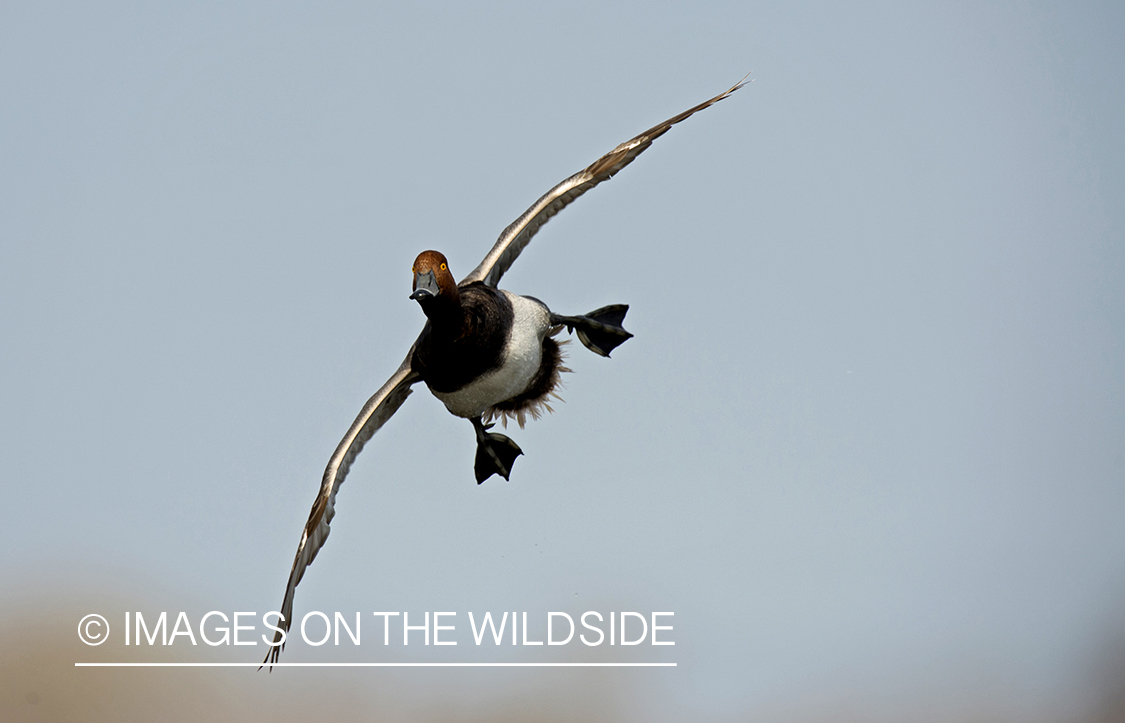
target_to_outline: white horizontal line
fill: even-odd
[[[76,662],[74,667],[677,667],[677,663],[496,663],[483,662],[473,663],[460,663],[452,662],[432,663],[388,662],[384,663],[372,662],[290,662],[269,664],[232,662],[228,663],[158,662],[98,662],[88,663]]]

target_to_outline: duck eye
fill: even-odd
[[[445,269],[446,271],[447,267],[446,263],[443,263],[440,265],[440,269],[444,271]]]

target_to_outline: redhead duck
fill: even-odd
[[[433,250],[422,252],[413,263],[414,289],[410,297],[419,303],[428,320],[411,353],[410,367],[452,414],[472,421],[478,442],[474,468],[478,485],[495,473],[508,480],[513,462],[523,451],[507,436],[487,432],[491,418],[515,418],[522,428],[526,413],[537,418],[556,389],[563,368],[561,347],[552,337],[564,326],[577,332],[583,345],[606,358],[614,348],[633,336],[621,327],[628,305],[611,305],[580,316],[559,316],[534,297],[520,296],[476,280],[456,284],[443,254]]]
[[[428,321],[396,372],[366,403],[329,460],[296,553],[280,612],[279,627],[263,665],[277,662],[290,626],[295,589],[329,535],[337,491],[362,447],[405,401],[415,383],[422,381],[452,414],[471,420],[477,440],[474,470],[478,485],[495,473],[508,480],[515,459],[523,452],[508,436],[490,432],[495,420],[515,419],[522,428],[528,414],[535,419],[546,408],[564,370],[560,345],[553,337],[564,328],[576,334],[583,345],[603,357],[632,336],[621,326],[629,306],[622,304],[607,306],[579,316],[556,315],[541,300],[500,290],[497,283],[542,225],[586,191],[614,176],[674,125],[730,95],[747,83],[745,78],[730,89],[639,134],[549,190],[505,230],[480,264],[457,284],[444,254],[431,250],[420,253],[414,263],[411,299],[418,302]]]

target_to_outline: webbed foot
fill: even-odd
[[[627,304],[616,304],[603,307],[581,316],[564,316],[551,314],[551,324],[564,324],[569,331],[575,331],[582,344],[592,351],[608,358],[612,350],[633,336],[622,327],[624,318],[629,308]]]
[[[505,435],[490,433],[486,431],[495,425],[491,424],[484,425],[479,417],[471,420],[475,429],[478,443],[475,459],[474,469],[477,482],[481,484],[493,474],[497,474],[508,481],[512,467],[516,458],[523,453],[520,447],[511,439]]]

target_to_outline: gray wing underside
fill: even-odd
[[[283,616],[278,625],[286,631],[290,629],[295,588],[301,580],[306,569],[311,564],[330,533],[329,525],[334,515],[335,497],[354,460],[366,443],[397,410],[411,393],[410,387],[420,379],[419,375],[411,370],[411,357],[414,351],[412,346],[409,354],[392,376],[366,403],[331,457],[323,476],[320,490],[311,510],[294,560],[280,612]],[[284,645],[281,632],[275,634],[274,643],[263,664],[276,663]]]
[[[649,129],[613,149],[586,168],[561,182],[547,192],[501,233],[496,243],[478,266],[461,281],[460,286],[480,280],[493,288],[540,228],[551,218],[584,193],[600,183],[611,178],[648,148],[654,140],[664,134],[674,125],[725,98],[746,84],[746,77],[728,90]]]

